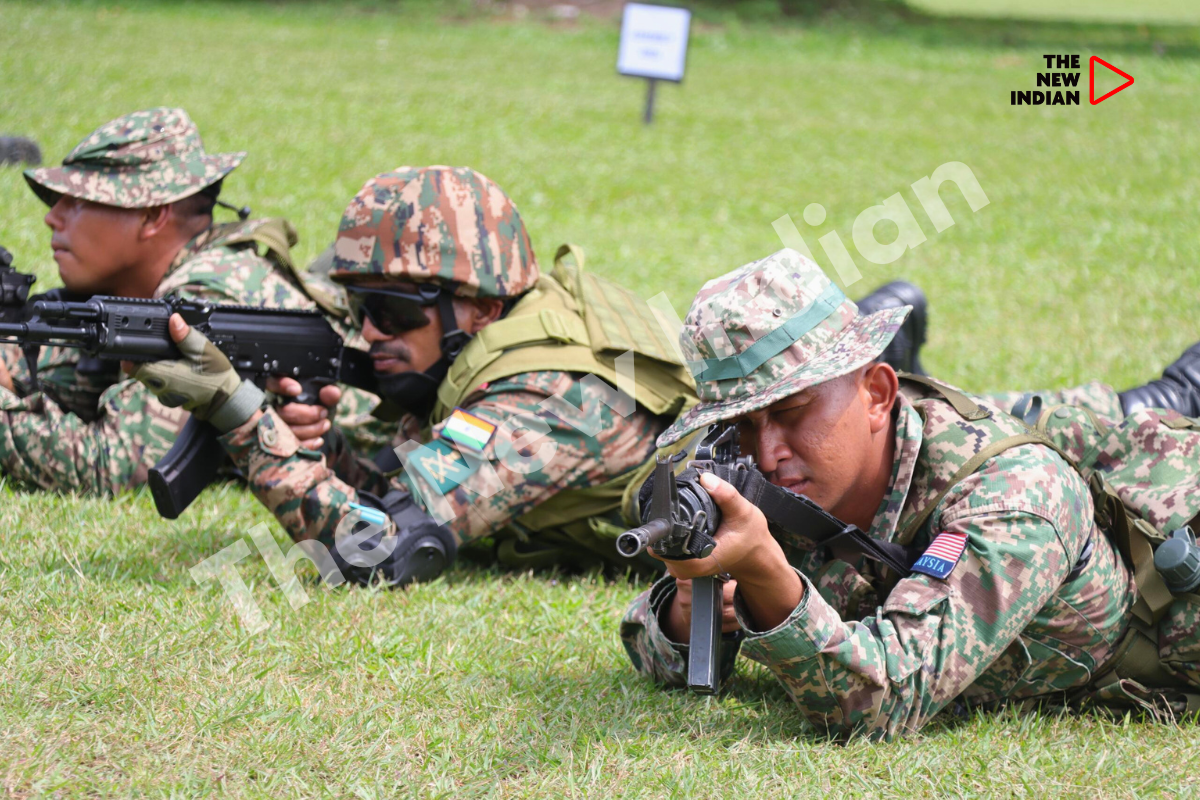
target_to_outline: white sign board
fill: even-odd
[[[627,3],[624,8],[617,67],[619,74],[679,82],[684,75],[691,11],[681,8],[633,3]]]

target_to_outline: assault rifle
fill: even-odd
[[[673,465],[686,458],[686,453],[658,458],[654,471],[639,492],[643,525],[621,534],[615,543],[621,556],[634,557],[650,546],[664,558],[683,560],[706,558],[716,547],[715,535],[722,521],[721,510],[698,480],[703,472],[711,472],[726,481],[763,512],[771,526],[809,541],[815,546],[844,548],[881,563],[902,576],[907,576],[918,554],[903,546],[871,538],[855,526],[838,520],[806,497],[770,483],[750,456],[740,455],[736,427],[712,425],[696,449],[696,457],[677,475]],[[721,633],[723,610],[722,578],[706,577],[692,580],[693,597],[687,670],[687,686],[696,693],[713,694],[719,690],[722,640]]]
[[[83,302],[35,300],[27,322],[0,322],[0,343],[17,343],[26,348],[47,345],[80,348],[89,355],[108,360],[145,362],[182,358],[166,326],[171,315],[178,312],[187,324],[200,331],[227,356],[239,374],[262,387],[270,376],[292,377],[300,383],[303,392],[293,401],[315,405],[320,387],[338,382],[373,392],[377,391],[373,362],[365,351],[348,347],[320,312],[211,304],[171,296],[158,300],[97,296]],[[149,483],[159,514],[174,520],[215,477],[226,456],[213,427],[192,417],[188,420],[172,448],[149,473]]]

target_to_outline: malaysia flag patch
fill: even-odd
[[[966,547],[967,535],[963,534],[946,532],[938,535],[912,567],[913,571],[928,575],[943,580],[951,574]]]

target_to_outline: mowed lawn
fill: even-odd
[[[615,24],[514,21],[456,4],[399,11],[303,3],[77,4],[0,3],[0,131],[33,136],[53,162],[99,123],[136,108],[181,104],[197,119],[209,150],[250,150],[224,196],[298,224],[304,261],[332,240],[342,208],[369,175],[403,164],[470,164],[499,182],[519,203],[545,267],[560,241],[585,246],[591,267],[650,297],[664,291],[682,315],[702,282],[781,247],[771,222],[788,213],[827,268],[816,239],[836,231],[852,254],[855,216],[899,192],[929,239],[888,266],[859,260],[855,295],[900,276],[925,286],[933,307],[926,365],[942,377],[975,390],[1068,385],[1097,377],[1120,386],[1151,377],[1200,335],[1196,165],[1200,162],[1199,33],[1174,28],[1164,49],[1138,27],[1083,28],[1070,50],[1040,45],[1035,25],[1018,40],[974,34],[968,42],[908,23],[697,22],[685,84],[661,86],[655,125],[640,125],[643,84],[615,75]],[[713,700],[658,690],[631,672],[616,636],[619,615],[640,586],[595,576],[517,574],[460,565],[438,582],[404,591],[326,590],[305,570],[308,604],[294,610],[257,556],[239,567],[271,628],[250,636],[215,585],[197,586],[188,570],[264,522],[286,538],[251,497],[234,485],[211,489],[177,522],[159,520],[145,491],[106,501],[53,496],[4,485],[0,500],[0,796],[182,795],[663,797],[800,796],[1156,796],[1200,793],[1198,729],[1089,716],[948,715],[909,741],[841,746],[816,738],[769,674],[746,663],[727,694]],[[0,241],[49,285],[54,281],[43,211],[16,169],[0,169]],[[1033,88],[1043,52],[1076,52],[1083,57],[1082,107],[1010,107],[1009,90]],[[951,160],[969,165],[991,202],[974,214],[951,185],[942,192],[956,225],[938,234],[908,186]],[[1087,57],[1095,53],[1135,76],[1136,85],[1095,108],[1087,104]],[[810,202],[825,206],[827,220],[813,228],[801,216]],[[1087,37],[1100,34],[1110,49],[1090,49]]]

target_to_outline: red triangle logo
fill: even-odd
[[[1090,104],[1096,105],[1130,86],[1134,83],[1134,77],[1096,56],[1092,56],[1089,60],[1089,86]],[[1097,99],[1095,95],[1095,70],[1097,61],[1110,70],[1127,79],[1125,83],[1118,87],[1110,91]]]

